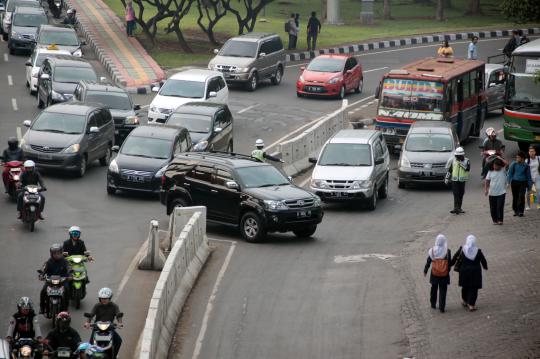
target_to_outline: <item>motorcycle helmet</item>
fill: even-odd
[[[72,9],[68,9],[67,12],[68,15],[73,13],[73,10]]]
[[[81,234],[81,230],[80,227],[76,226],[71,226],[68,231],[70,238],[75,240],[79,239]]]
[[[23,165],[26,169],[32,168],[32,170],[35,166],[35,162],[31,160],[26,160]]]
[[[263,148],[264,146],[264,141],[261,139],[257,139],[255,145],[258,148]]]
[[[54,257],[55,254],[59,254],[61,257],[63,254],[63,248],[62,244],[54,243],[50,248],[50,253],[51,257]],[[58,257],[57,259],[59,259]]]
[[[8,145],[9,149],[13,151],[16,150],[19,144],[19,143],[16,137],[10,137],[8,140]]]
[[[458,149],[457,147],[454,153],[455,156],[464,156],[465,154],[465,152],[463,148],[462,147],[458,147]]]
[[[33,309],[33,305],[31,299],[28,297],[21,297],[18,302],[17,305],[19,312],[23,310],[29,310],[29,311]]]
[[[64,311],[59,313],[58,313],[56,317],[56,321],[58,328],[60,332],[65,332],[69,326],[71,321],[71,317],[69,313],[70,312]]]
[[[80,343],[76,350],[75,353],[79,353],[84,352],[84,351],[92,346],[91,344],[87,342]]]
[[[485,131],[487,136],[496,135],[496,132],[494,128],[492,127],[490,127],[485,130],[487,131]]]
[[[108,299],[110,300],[112,298],[113,294],[112,290],[110,288],[104,287],[105,288],[101,288],[98,293],[98,299]]]

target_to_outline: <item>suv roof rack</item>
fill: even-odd
[[[229,160],[245,160],[260,163],[258,160],[248,155],[237,153],[232,152],[216,151],[209,151],[207,152],[191,152],[183,153],[182,156],[189,157],[193,157],[206,158],[207,156],[210,158],[218,158],[225,161]]]

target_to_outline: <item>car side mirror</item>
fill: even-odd
[[[83,316],[90,319],[92,318],[92,315],[89,313],[84,313]]]
[[[155,86],[151,88],[152,92],[157,92],[155,93],[159,92],[160,87],[159,86]]]
[[[29,120],[25,120],[23,123],[24,126],[29,128],[31,125],[31,121]]]
[[[30,60],[28,60],[25,62],[25,66],[32,66],[32,64]]]
[[[213,131],[215,132],[213,133],[218,133],[222,132],[223,129],[220,127],[215,127]]]
[[[233,181],[227,181],[226,183],[226,187],[230,189],[239,189],[239,186],[237,182]]]
[[[215,49],[214,48],[213,53],[217,55],[219,53],[219,49]]]
[[[41,74],[40,79],[43,80],[49,80],[50,78],[51,77],[47,74]]]
[[[260,59],[261,58],[262,58],[266,56],[266,53],[262,52],[259,54]]]
[[[217,97],[217,92],[215,91],[210,91],[208,94],[207,98],[213,98]]]
[[[99,133],[99,128],[95,126],[91,126],[93,127],[90,127],[89,132],[90,133]]]
[[[313,157],[311,157],[308,159],[309,163],[311,163],[316,164],[317,162],[317,158]]]
[[[375,160],[375,165],[379,165],[384,163],[384,158],[379,158]]]
[[[141,108],[140,104],[135,104],[133,108],[135,110],[133,111],[137,111],[141,110]]]
[[[111,147],[111,150],[114,152],[118,152],[120,148],[118,145],[115,145]]]
[[[100,77],[100,82],[102,83],[106,83],[107,82],[107,78],[103,76]]]
[[[300,69],[300,71],[303,71],[307,68],[305,66],[301,66]]]
[[[287,176],[288,181],[292,183],[293,181],[293,177],[291,176]]]

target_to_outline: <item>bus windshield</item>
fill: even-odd
[[[442,82],[437,82],[407,79],[398,79],[386,78],[383,83],[381,94],[381,99],[379,111],[379,115],[394,117],[405,117],[410,118],[419,116],[412,115],[412,117],[410,112],[420,113],[425,112],[431,113],[429,117],[424,119],[439,120],[443,119],[444,90],[444,86]]]
[[[535,84],[533,76],[526,74],[510,74],[507,85],[507,98],[506,105],[509,110],[524,110],[525,112],[540,113],[540,84]]]

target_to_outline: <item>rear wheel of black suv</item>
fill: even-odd
[[[317,225],[312,225],[301,229],[295,230],[293,232],[297,237],[302,238],[307,238],[312,236],[315,232],[317,228]]]
[[[266,237],[266,229],[263,222],[259,216],[254,212],[246,212],[242,217],[240,224],[240,229],[242,237],[248,242],[252,243],[259,242]]]

